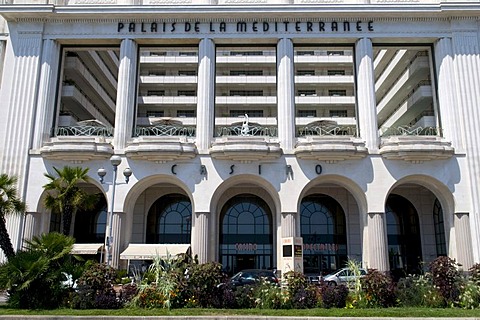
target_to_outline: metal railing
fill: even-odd
[[[308,126],[297,128],[297,137],[314,136],[356,136],[356,126],[341,126],[337,125],[331,126],[315,126]]]
[[[171,125],[167,125],[161,124],[163,125],[147,126],[137,126],[135,130],[135,134],[137,137],[142,136],[178,136],[195,137],[196,133],[196,126]]]
[[[418,127],[402,126],[394,127],[382,128],[383,133],[381,135],[382,137],[395,136],[437,136],[440,132],[440,128],[434,127]]]
[[[62,126],[53,129],[54,131],[54,136],[95,136],[112,137],[114,132],[114,127],[86,126]]]
[[[276,126],[272,126],[250,125],[246,126],[242,125],[235,125],[231,126],[220,126],[216,127],[216,137],[225,136],[256,136],[277,137],[278,135],[278,130]]]

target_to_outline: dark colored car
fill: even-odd
[[[278,278],[273,270],[255,269],[247,269],[239,272],[229,279],[226,283],[236,287],[255,284],[259,282],[263,279],[266,281],[273,283],[278,284]]]

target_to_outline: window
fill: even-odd
[[[179,70],[178,73],[179,76],[196,76],[197,74],[196,70]]]
[[[445,232],[444,225],[443,210],[437,198],[434,203],[433,216],[434,221],[435,237],[437,256],[447,256],[446,243]]]
[[[346,90],[328,90],[329,97],[330,96],[346,96]]]
[[[328,70],[327,73],[327,75],[331,76],[340,75],[345,75],[345,70]]]
[[[327,51],[327,55],[330,56],[342,56],[344,55],[344,51]]]
[[[196,114],[195,110],[177,110],[177,117],[195,117],[196,115]]]
[[[230,110],[230,117],[242,117],[246,114],[250,117],[263,117],[263,110]]]
[[[231,51],[230,54],[232,56],[261,56],[263,55],[263,51]]]
[[[310,50],[306,51],[297,51],[297,55],[300,56],[312,56],[314,55],[314,51],[313,50]]]
[[[300,76],[314,76],[315,74],[315,70],[297,70],[297,75]]]
[[[157,111],[153,110],[154,111],[147,111],[146,114],[147,117],[163,117],[164,115],[164,111],[162,110]]]
[[[230,96],[263,96],[263,90],[230,90]]]
[[[148,72],[148,75],[153,76],[165,76],[166,74],[165,70],[152,70]]]
[[[316,96],[316,90],[298,90],[298,95],[301,96]]]
[[[332,117],[347,117],[347,110],[330,110],[329,112],[329,116]]]
[[[298,113],[298,117],[316,117],[316,110],[299,110]]]
[[[263,70],[230,70],[230,75],[233,76],[259,76],[263,75]]]
[[[196,94],[195,90],[178,90],[178,94],[176,95],[181,96],[196,96]]]
[[[166,56],[167,54],[168,53],[164,51],[162,52],[158,52],[154,51],[156,52],[150,52],[150,56]]]
[[[180,51],[179,54],[179,56],[196,56],[197,54],[197,52],[193,51]]]
[[[147,92],[147,96],[165,96],[165,90],[148,90]]]

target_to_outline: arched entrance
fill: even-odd
[[[105,236],[107,221],[107,204],[105,199],[103,196],[99,196],[98,202],[93,210],[87,211],[78,211],[76,214],[74,228],[74,237],[77,243],[103,243],[105,240]]]
[[[159,243],[172,244],[176,243],[181,244],[190,244],[191,236],[191,227],[192,209],[190,199],[184,195],[178,194],[170,194],[161,197],[155,201],[148,212],[146,236],[146,243]]]
[[[405,197],[393,194],[388,197],[385,210],[387,223],[388,249],[389,254],[390,270],[395,273],[413,274],[417,274],[421,271],[422,249],[418,216],[416,209]]]
[[[220,229],[219,258],[226,272],[231,274],[244,269],[254,268],[263,269],[268,269],[273,267],[273,244],[272,221],[272,214],[266,202],[257,196],[250,194],[240,194],[227,201],[221,211],[220,218]]]
[[[329,196],[321,194],[314,194],[306,197],[302,200],[300,210],[301,237],[303,237],[304,249],[304,267],[305,273],[320,274],[326,274],[339,268],[344,266],[347,260],[347,245],[345,215],[343,209],[337,201]]]

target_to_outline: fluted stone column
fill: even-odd
[[[295,237],[298,235],[297,228],[297,221],[298,213],[296,212],[283,212],[281,215],[281,230],[282,236],[283,238],[288,237]]]
[[[375,87],[373,63],[373,49],[371,39],[367,38],[362,38],[357,41],[355,49],[356,51],[356,64],[357,86],[357,90],[356,90],[358,110],[357,118],[358,120],[360,137],[364,140],[367,147],[370,153],[375,153],[379,147],[379,142],[378,127],[376,107]]]
[[[278,137],[284,153],[292,153],[295,146],[295,104],[294,81],[294,49],[292,40],[287,38],[283,38],[279,40],[277,47],[277,80],[278,130]]]
[[[209,252],[209,243],[208,239],[209,235],[209,226],[210,212],[195,212],[193,214],[191,240],[192,255],[198,255],[198,259],[199,263],[204,263],[208,262]]]
[[[26,212],[24,217],[25,221],[23,240],[23,241],[32,239],[33,236],[37,236],[40,234],[41,224],[42,216],[41,218],[42,213],[38,212]]]
[[[198,80],[197,103],[197,120],[196,143],[199,153],[208,153],[213,135],[214,125],[214,111],[215,97],[214,93],[215,77],[215,45],[211,38],[205,38],[200,41],[199,50]]]
[[[368,268],[373,268],[378,270],[384,272],[389,270],[388,249],[386,224],[386,218],[384,212],[380,212],[376,213],[368,213],[368,239],[367,246],[368,244],[369,261]]]
[[[112,231],[112,235],[113,241],[111,238],[112,244],[112,267],[117,268],[118,268],[119,264],[119,259],[121,251],[121,247],[122,223],[126,215],[122,212],[114,212],[113,216]]]
[[[32,149],[36,150],[41,148],[43,144],[50,136],[53,125],[53,120],[55,111],[56,95],[51,93],[56,92],[57,86],[57,77],[60,53],[60,46],[56,41],[47,39],[43,44],[41,67],[37,104],[35,126],[35,132],[32,147]]]
[[[115,116],[114,145],[115,150],[122,150],[126,147],[127,141],[132,137],[135,106],[136,81],[135,80],[137,76],[137,46],[134,40],[130,39],[124,39],[121,44],[120,49],[120,63],[118,77],[118,81]]]
[[[453,32],[453,44],[455,79],[455,87],[457,102],[461,117],[461,127],[465,135],[465,140],[466,158],[469,171],[466,178],[470,180],[471,214],[469,218],[471,233],[470,243],[472,243],[473,261],[480,261],[480,242],[471,239],[480,239],[480,233],[480,145],[478,137],[478,125],[480,122],[480,92],[479,88],[480,82],[480,59],[477,29],[479,28],[473,20],[469,25],[463,21],[456,23],[453,20],[452,25],[454,29],[458,28],[459,31]],[[470,27],[470,31],[464,31]]]
[[[454,220],[456,239],[455,238],[456,243],[457,255],[456,259],[462,266],[463,270],[467,271],[469,269],[473,266],[472,241],[470,229],[470,221],[468,213],[455,213]]]
[[[0,142],[0,172],[18,177],[17,188],[20,198],[24,200],[26,192],[26,183],[28,175],[28,163],[29,151],[32,145],[34,117],[36,113],[36,100],[40,66],[40,59],[42,48],[42,24],[33,24],[28,26],[26,30],[17,30],[14,25],[10,31],[10,39],[7,46],[11,46],[5,51],[4,76],[8,81],[2,83],[2,87],[0,100],[2,104],[2,119],[0,123],[2,127],[0,137],[5,139]],[[6,226],[15,250],[21,249],[23,233],[23,217],[18,215],[9,215],[6,219]],[[0,261],[4,260],[3,252],[0,252]]]
[[[451,90],[457,86],[456,83],[453,57],[452,38],[441,38],[435,45],[435,57],[437,77],[439,113],[442,119],[441,124],[443,137],[452,142],[452,145],[458,153],[465,149],[459,136],[460,120],[461,116],[458,112],[456,90]]]

